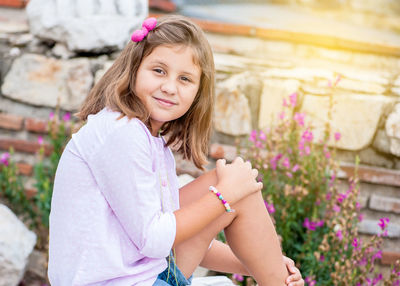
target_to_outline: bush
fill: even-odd
[[[277,232],[281,236],[283,252],[297,262],[307,285],[376,285],[380,282],[384,285],[400,285],[400,268],[399,261],[392,269],[391,276],[384,280],[381,273],[377,273],[375,266],[382,253],[381,246],[383,237],[387,235],[387,225],[390,219],[382,218],[379,223],[382,233],[365,242],[360,238],[357,229],[357,223],[362,220],[359,204],[356,200],[359,193],[358,177],[349,178],[349,188],[343,192],[339,191],[337,178],[338,164],[335,158],[336,148],[328,148],[327,143],[332,135],[329,124],[325,128],[324,138],[315,144],[312,126],[305,124],[306,115],[298,111],[298,97],[295,93],[284,99],[282,112],[276,125],[265,131],[253,131],[246,145],[239,148],[241,155],[251,161],[253,166],[259,170],[259,179],[265,185],[262,190],[266,207],[274,220]],[[341,134],[337,132],[333,134],[334,141],[340,140]]]
[[[62,120],[60,121],[57,110],[56,115],[51,113],[48,125],[49,129],[49,133],[46,140],[39,135],[38,142],[40,146],[38,153],[38,161],[34,166],[34,171],[35,187],[38,191],[33,198],[28,198],[25,192],[23,184],[23,180],[14,161],[12,160],[13,150],[6,152],[1,155],[0,166],[0,196],[9,206],[18,215],[35,231],[38,236],[38,240],[37,247],[42,249],[47,247],[50,207],[55,174],[58,163],[64,148],[71,136],[72,124],[69,113],[65,114]],[[46,147],[49,151],[48,158],[45,156],[45,141],[50,142]]]

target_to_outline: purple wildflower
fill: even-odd
[[[302,135],[302,138],[307,141],[310,142],[313,140],[313,133],[307,129],[307,130],[304,131]]]
[[[259,138],[260,140],[265,141],[266,139],[266,134],[262,131],[260,131]]]
[[[289,96],[289,100],[292,107],[295,107],[297,103],[297,93],[293,93]]]
[[[250,135],[249,140],[252,142],[256,142],[257,136],[257,131],[255,130],[253,130]]]
[[[343,238],[343,235],[341,230],[338,230],[336,233],[336,238],[337,236],[340,242]]]
[[[289,158],[285,157],[282,162],[282,164],[285,168],[289,169],[290,167],[290,162]]]
[[[299,170],[299,165],[297,164],[295,165],[294,165],[291,171],[294,173]]]
[[[10,165],[9,164],[9,162],[10,154],[7,152],[6,152],[2,154],[0,159],[0,163],[6,166]]]
[[[341,133],[340,132],[336,132],[334,135],[335,140],[338,141],[341,139]]]
[[[378,222],[379,227],[383,230],[387,227],[387,225],[389,222],[390,221],[389,218],[385,217],[380,219],[379,220],[379,224]]]
[[[38,143],[39,145],[43,145],[44,141],[42,136],[38,136]]]
[[[65,113],[65,115],[63,117],[63,121],[66,122],[70,121],[71,117],[71,114],[69,112]]]
[[[275,209],[273,203],[269,203],[265,201],[264,202],[264,203],[269,213],[271,214],[275,213]]]
[[[233,274],[232,278],[237,281],[242,282],[244,279],[242,275],[238,274],[234,273],[236,274]]]
[[[50,112],[49,115],[49,119],[52,120],[54,119],[54,112]]]
[[[304,113],[300,113],[296,112],[293,118],[294,118],[294,119],[300,126],[304,126],[304,121],[305,115]]]

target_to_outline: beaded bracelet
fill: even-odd
[[[224,199],[221,193],[219,192],[218,191],[214,186],[210,186],[209,189],[211,191],[220,199],[226,210],[226,212],[232,212],[236,211],[232,209],[231,208],[228,202],[225,200]]]

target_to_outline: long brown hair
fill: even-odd
[[[182,117],[164,124],[162,128],[162,135],[168,134],[167,146],[176,144],[177,150],[186,159],[192,160],[196,166],[201,169],[203,164],[207,163],[206,157],[211,130],[214,101],[214,63],[211,48],[202,30],[186,17],[175,15],[158,18],[156,28],[150,32],[143,41],[136,43],[130,41],[111,67],[93,88],[84,102],[80,110],[76,115],[82,120],[86,120],[88,115],[97,113],[105,107],[119,112],[130,119],[135,117],[141,120],[150,128],[150,114],[134,91],[136,76],[141,61],[157,47],[163,45],[184,45],[192,48],[195,55],[195,60],[201,69],[201,76],[199,89],[190,108]]]

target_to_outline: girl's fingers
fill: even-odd
[[[233,162],[233,163],[238,162],[239,162],[243,163],[245,161],[240,157],[236,157]]]
[[[303,280],[301,275],[299,271],[295,272],[297,273],[292,274],[287,278],[286,283],[289,285],[294,284],[292,283],[297,283],[302,280]]]
[[[226,166],[226,160],[224,159],[219,159],[218,161],[217,159],[216,165],[220,167],[224,166],[225,164]]]
[[[294,282],[293,282],[287,285],[290,286],[304,286],[304,281],[302,278],[301,280]]]
[[[252,174],[255,179],[258,175],[258,170],[256,169],[252,169]]]

